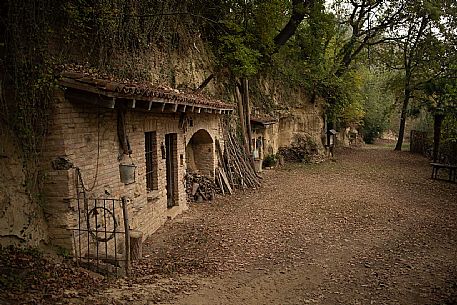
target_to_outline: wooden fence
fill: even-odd
[[[433,141],[431,137],[428,137],[427,133],[422,131],[412,130],[410,137],[410,152],[415,153],[421,154],[431,159],[433,152]],[[441,141],[440,147],[439,149],[437,162],[448,164],[457,164],[457,142],[448,142],[450,141],[445,142]]]

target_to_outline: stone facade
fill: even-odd
[[[76,186],[78,170],[87,190],[84,195],[88,198],[119,198],[125,196],[131,199],[128,210],[130,228],[143,232],[144,239],[154,232],[169,218],[173,218],[188,208],[184,180],[187,168],[186,147],[190,145],[193,149],[191,162],[204,162],[205,174],[214,173],[214,167],[217,162],[214,143],[216,139],[222,142],[222,131],[220,123],[220,115],[205,113],[185,113],[186,124],[182,124],[183,114],[179,112],[164,113],[140,111],[130,108],[126,113],[125,118],[126,134],[132,151],[130,157],[123,154],[118,140],[117,110],[102,108],[91,105],[69,102],[61,91],[56,95],[56,103],[51,131],[47,138],[44,163],[46,171],[45,193],[46,197],[46,214],[49,225],[49,235],[52,243],[68,249],[72,248],[72,232],[70,228],[77,226],[77,206],[78,190]],[[148,190],[146,180],[145,133],[154,132],[156,143],[153,153],[155,160],[152,173],[155,178],[155,186]],[[167,180],[166,141],[167,135],[172,135],[175,139],[172,156],[174,156],[170,169],[173,173],[174,197],[174,207],[167,207]],[[134,183],[127,184],[121,183],[119,164],[132,163],[136,166]],[[65,160],[69,165],[56,169],[55,160]],[[199,134],[206,136],[204,145],[198,145]],[[197,145],[192,145],[193,140]]]
[[[290,146],[294,140],[294,135],[299,134],[311,137],[322,151],[325,150],[322,141],[322,137],[325,132],[325,125],[322,106],[310,103],[300,108],[294,108],[286,115],[281,116],[278,123],[267,119],[251,119],[253,151],[258,150],[258,159],[263,160],[266,156],[278,153],[279,148]],[[260,147],[257,143],[261,143]]]
[[[293,142],[293,138],[296,133],[310,136],[318,145],[318,146],[323,148],[322,141],[322,137],[324,130],[324,122],[322,105],[314,104],[309,103],[301,108],[296,108],[290,111],[290,115],[281,117],[279,121],[278,147],[288,146]]]
[[[275,123],[264,125],[252,124],[251,122],[252,126],[252,135],[253,137],[252,142],[254,147],[252,148],[258,150],[258,158],[262,160],[268,155],[277,154],[279,147],[278,145],[279,141],[279,124]],[[261,145],[259,148],[259,139],[261,141]]]

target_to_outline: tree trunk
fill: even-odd
[[[143,233],[139,231],[130,231],[130,256],[132,261],[141,259],[142,257],[142,241]]]
[[[405,94],[401,113],[400,124],[398,138],[395,148],[396,151],[401,151],[402,149],[403,140],[404,136],[406,122],[408,106],[411,94],[410,90],[408,89],[409,88],[405,89]]]
[[[293,36],[301,22],[303,21],[310,6],[314,4],[314,0],[292,0],[292,14],[288,22],[280,32],[274,38],[274,42],[277,50],[287,42],[291,36]]]
[[[433,162],[439,162],[439,151],[441,132],[441,128],[444,117],[444,115],[442,114],[435,114],[434,117],[434,132],[433,151]]]
[[[213,73],[209,75],[203,82],[195,91],[197,93],[202,91],[209,83],[215,76],[215,74]]]

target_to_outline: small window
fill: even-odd
[[[146,170],[146,184],[147,190],[158,190],[157,167],[157,146],[156,131],[150,132],[145,132],[145,148]]]

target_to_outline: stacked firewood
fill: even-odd
[[[188,197],[189,201],[201,202],[204,201],[210,201],[214,199],[216,193],[221,193],[219,187],[215,184],[213,180],[208,177],[194,173],[187,173],[185,177],[186,185],[186,190]]]
[[[233,133],[227,130],[224,136],[225,148],[223,152],[219,140],[215,141],[218,164],[216,169],[214,178],[212,178],[194,173],[187,173],[185,178],[186,184],[186,190],[189,201],[209,201],[213,199],[216,194],[232,194],[234,188],[240,189],[251,188],[255,188],[261,186],[260,178],[255,171],[252,158],[248,155],[240,142]]]

